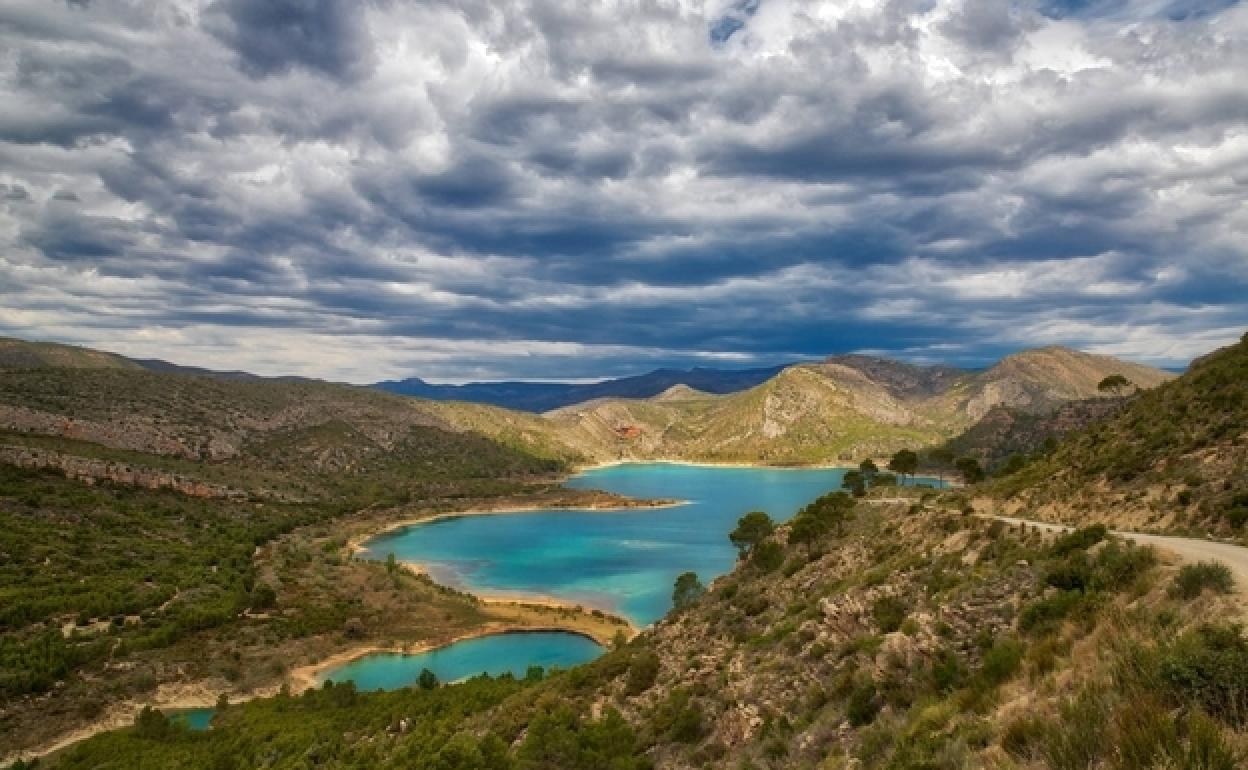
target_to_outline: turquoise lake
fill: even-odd
[[[208,729],[215,714],[215,709],[210,707],[174,710],[166,713],[171,722],[182,724],[195,731],[200,731]]]
[[[705,582],[732,569],[737,554],[726,537],[742,514],[761,509],[780,522],[823,493],[841,488],[843,469],[782,469],[711,467],[664,463],[639,463],[606,467],[577,474],[566,483],[569,487],[606,490],[633,497],[688,500],[685,506],[607,511],[551,509],[482,516],[461,516],[412,526],[376,537],[367,543],[365,557],[383,560],[392,552],[398,560],[422,564],[438,582],[482,594],[539,594],[622,614],[640,626],[659,620],[668,611],[674,578],[691,569]],[[936,480],[918,479],[922,483],[937,484]]]
[[[381,653],[369,655],[336,668],[322,675],[321,680],[353,681],[359,690],[397,689],[415,684],[423,668],[429,668],[444,684],[485,673],[496,676],[508,673],[523,678],[530,666],[567,669],[594,659],[602,653],[602,648],[590,639],[572,633],[535,631],[506,633],[465,640],[427,652],[415,654]]]
[[[840,487],[843,469],[779,469],[712,467],[662,463],[614,465],[578,474],[567,482],[568,487],[604,490],[638,498],[687,500],[674,508],[607,510],[554,509],[446,518],[380,535],[365,544],[365,557],[384,561],[392,552],[398,560],[422,564],[437,581],[479,594],[544,595],[620,613],[640,626],[655,622],[669,610],[675,576],[692,569],[706,582],[732,569],[737,553],[726,538],[741,515],[757,509],[783,522],[816,497]],[[596,658],[603,649],[583,636],[561,632],[507,633],[468,640],[418,655],[372,654],[324,673],[321,680],[352,681],[362,690],[391,689],[413,685],[424,667],[447,683],[482,673],[523,675],[530,666],[569,668]],[[920,483],[938,484],[935,479],[918,479]]]

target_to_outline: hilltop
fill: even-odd
[[[1109,374],[1125,375],[1138,388],[1150,388],[1173,378],[1170,373],[1110,358],[1052,347],[1013,354],[987,370],[974,372],[939,366],[923,367],[867,356],[836,356],[818,364],[792,365],[762,384],[741,392],[716,396],[681,391],[681,398],[597,399],[546,413],[555,428],[554,437],[588,456],[603,459],[686,459],[715,462],[834,463],[887,455],[901,448],[932,445],[963,433],[998,408],[1035,418],[1051,414],[1068,401],[1104,398],[1097,386]]]
[[[0,337],[0,369],[57,367],[83,369],[121,369],[136,370],[144,368],[138,363],[119,355],[73,346],[44,342],[32,342],[10,338]]]
[[[1248,516],[1248,337],[1236,344],[1198,359],[1180,378],[1135,396],[1116,414],[1068,436],[1052,452],[991,487],[989,491],[1003,500],[1002,510],[1025,512],[1032,517],[1084,523],[1096,520],[1126,528],[1205,532],[1242,537]]]

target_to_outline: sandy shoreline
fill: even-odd
[[[135,719],[144,707],[149,707],[164,712],[216,707],[219,696],[224,693],[232,704],[238,704],[259,698],[275,697],[280,691],[281,685],[272,685],[241,693],[225,691],[200,682],[161,685],[151,699],[142,702],[131,700],[118,703],[103,717],[94,722],[72,731],[53,741],[37,748],[20,751],[5,757],[0,757],[0,766],[22,761],[31,761],[62,750],[99,734],[133,726]]]
[[[609,642],[596,638],[594,634],[581,630],[563,627],[553,624],[549,626],[534,626],[500,623],[488,625],[476,630],[455,636],[439,643],[417,643],[402,645],[383,645],[368,643],[337,653],[315,663],[305,665],[291,671],[287,676],[292,696],[321,686],[326,672],[375,654],[417,655],[448,647],[458,643],[474,639],[511,634],[536,633],[549,633],[553,632],[573,634],[590,640],[603,647],[609,646]]]
[[[858,469],[858,465],[839,463],[821,463],[778,465],[739,461],[723,462],[694,461],[671,459],[650,459],[644,460],[634,459],[632,460],[614,460],[576,466],[572,476],[591,471],[627,465],[674,465],[707,468],[776,470],[847,470]]]
[[[551,595],[513,591],[470,591],[454,586],[449,586],[457,590],[461,590],[472,595],[483,604],[496,606],[533,607],[571,612],[598,620],[593,614],[595,610],[604,614],[607,621],[618,619],[623,625],[611,623],[616,629],[625,631],[630,639],[641,631],[632,621],[609,608],[597,607],[585,602],[578,602]],[[413,574],[436,579],[425,563],[409,561],[397,561],[399,565]],[[594,639],[604,646],[610,644],[611,639],[604,637]],[[577,633],[585,633],[581,630],[569,627],[561,629]]]
[[[201,682],[161,687],[152,699],[143,702],[129,701],[118,704],[105,716],[95,722],[72,731],[50,743],[0,758],[0,765],[6,766],[17,761],[31,761],[62,750],[99,734],[133,726],[135,718],[143,708],[148,707],[164,712],[216,707],[221,694],[225,694],[233,706],[253,700],[278,696],[284,685],[293,696],[321,686],[325,672],[376,653],[411,655],[421,654],[472,639],[508,634],[549,632],[568,633],[586,638],[605,648],[610,646],[611,640],[601,638],[589,631],[553,623],[548,625],[532,625],[499,621],[487,624],[478,629],[435,643],[430,642],[389,645],[366,643],[331,655],[319,661],[298,667],[288,672],[281,685],[273,685],[242,693],[219,690]],[[522,601],[482,598],[485,603],[505,605],[534,605],[558,609],[574,610],[575,606],[553,600],[548,604],[542,599]],[[637,631],[631,624],[627,628],[630,636]]]

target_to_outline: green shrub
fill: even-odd
[[[1085,550],[1105,539],[1108,534],[1107,528],[1099,523],[1090,526],[1074,530],[1059,537],[1050,548],[1050,552],[1055,556],[1061,557],[1077,551]]]
[[[669,741],[680,743],[694,743],[703,735],[703,714],[700,706],[692,700],[689,691],[682,689],[676,689],[656,708],[651,720],[655,735]]]
[[[635,696],[647,691],[656,681],[660,666],[659,656],[651,650],[645,650],[635,654],[630,662],[625,689],[626,695]]]
[[[903,600],[892,596],[884,596],[874,601],[871,610],[872,618],[883,633],[890,633],[899,629],[909,612],[909,607]]]
[[[1200,562],[1182,566],[1169,589],[1170,596],[1178,598],[1191,599],[1197,597],[1206,589],[1225,594],[1233,591],[1234,583],[1232,574],[1226,565],[1216,562]]]
[[[770,572],[780,567],[784,561],[784,549],[778,542],[767,540],[758,544],[754,547],[750,557],[751,563],[764,572]]]
[[[1068,592],[1074,591],[1081,592],[1086,591],[1092,583],[1092,569],[1081,556],[1069,558],[1051,567],[1046,571],[1044,580],[1046,584]]]
[[[1092,581],[1092,587],[1098,590],[1121,591],[1136,583],[1140,578],[1148,573],[1157,563],[1157,556],[1152,548],[1137,546],[1116,540],[1108,543],[1096,556]]]
[[[1060,622],[1081,608],[1087,601],[1085,595],[1077,591],[1065,591],[1046,598],[1037,599],[1024,606],[1019,615],[1018,622],[1019,629],[1026,633],[1042,634],[1054,630]]]
[[[935,689],[940,692],[949,692],[955,690],[963,683],[966,673],[965,668],[958,656],[951,649],[943,649],[937,653],[932,664],[931,673],[932,682]]]
[[[985,653],[979,673],[980,678],[990,686],[997,686],[1012,678],[1020,669],[1025,647],[1021,642],[1015,639],[1000,639]]]
[[[857,685],[850,693],[847,703],[846,717],[852,726],[859,727],[869,724],[874,720],[880,708],[874,683],[868,680]]]
[[[1174,645],[1161,656],[1158,674],[1173,699],[1183,704],[1196,705],[1212,716],[1239,727],[1248,723],[1248,643],[1240,625],[1222,626],[1203,625],[1179,638]]]

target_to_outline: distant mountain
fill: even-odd
[[[139,359],[78,346],[46,342],[34,342],[12,338],[0,338],[0,369],[68,368],[73,369],[108,369],[145,370],[158,373],[187,375],[237,381],[256,381],[265,380],[295,382],[320,381],[309,378],[294,376],[267,377],[240,370],[216,370],[200,367],[182,365],[159,359]]]
[[[995,409],[1008,410],[1024,422],[1052,412],[1070,401],[1103,398],[1096,387],[1106,375],[1121,374],[1143,389],[1173,378],[1163,371],[1063,348],[1044,348],[1011,355],[985,371],[970,371],[941,366],[919,366],[867,356],[837,356],[820,363],[790,366],[757,386],[735,393],[712,395],[687,387],[670,389],[649,398],[597,398],[547,412],[544,430],[554,431],[547,443],[565,443],[585,456],[600,459],[680,459],[722,462],[763,462],[787,464],[847,462],[890,454],[898,449],[936,444],[958,435]],[[472,428],[498,437],[488,421],[479,421]]]
[[[604,398],[628,398],[637,399],[654,397],[677,385],[684,385],[702,392],[716,394],[733,393],[756,386],[778,374],[785,366],[774,366],[761,368],[734,370],[698,367],[690,369],[658,369],[646,374],[591,383],[482,382],[454,385],[431,384],[417,378],[379,382],[374,387],[393,393],[442,401],[459,401],[488,404],[531,412],[544,412],[573,404]]]

